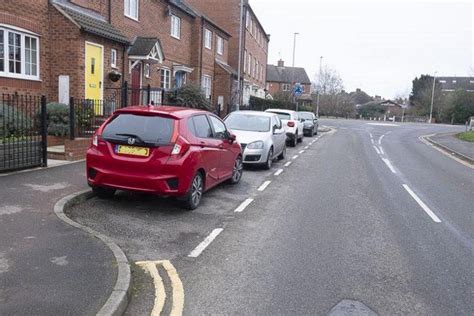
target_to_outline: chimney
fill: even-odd
[[[281,58],[278,62],[278,67],[284,67],[284,62]]]

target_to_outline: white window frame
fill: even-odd
[[[256,78],[257,68],[258,62],[256,57],[254,57],[254,65],[253,74],[253,78]]]
[[[203,75],[202,78],[201,83],[201,87],[204,94],[207,99],[211,99],[212,91],[212,77],[208,75]]]
[[[117,67],[117,50],[115,49],[111,49],[111,57],[110,64],[112,68],[116,69]]]
[[[243,61],[244,65],[244,74],[247,73],[247,57],[248,59],[247,55],[248,53],[246,49],[245,48],[244,55],[244,63]]]
[[[171,87],[171,70],[167,68],[162,68],[160,71],[160,85],[162,89],[169,90]],[[164,76],[162,74],[164,71]],[[163,76],[164,77],[164,81],[163,78]]]
[[[248,29],[250,28],[250,24],[251,18],[250,13],[247,9],[246,16],[246,28]]]
[[[144,66],[144,74],[146,78],[150,78],[151,74],[151,67],[149,63],[146,63]]]
[[[4,26],[0,25],[0,30],[2,30],[4,34],[4,43],[3,41],[4,49],[4,53],[3,57],[4,63],[4,71],[0,71],[0,77],[4,77],[29,80],[40,81],[40,37],[33,34],[25,32],[21,29],[15,28],[16,27],[9,28],[8,26]],[[9,68],[9,35],[7,35],[11,33],[20,35],[20,45],[21,49],[20,54],[20,61],[21,73],[10,73]],[[26,37],[36,40],[36,75],[26,75]]]
[[[124,0],[124,15],[129,18],[138,21],[139,19],[139,0]],[[136,16],[133,15],[134,12],[132,10],[134,4]]]
[[[212,50],[212,31],[208,30],[210,29],[205,28],[204,32],[205,34],[205,48]]]
[[[258,61],[256,61],[256,72],[255,77],[258,81],[260,77],[259,78],[260,74],[260,66]]]
[[[282,91],[290,91],[291,85],[287,83],[284,83],[282,86]]]
[[[175,15],[172,15],[171,18],[171,29],[170,33],[172,37],[177,39],[181,39],[181,18]]]
[[[223,55],[224,51],[224,39],[221,37],[217,35],[217,54],[219,55]]]
[[[249,53],[248,58],[248,68],[247,66],[248,71],[248,75],[251,76],[252,74],[252,61],[253,61],[251,53]]]

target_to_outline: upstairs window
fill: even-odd
[[[209,99],[211,98],[212,84],[212,79],[210,76],[204,75],[203,74],[202,81],[202,90],[205,95],[206,98]]]
[[[178,16],[172,15],[171,20],[171,36],[177,39],[180,39],[181,35],[181,20]]]
[[[223,38],[222,38],[219,36],[217,36],[217,52],[219,55],[223,55],[224,49],[224,42]]]
[[[245,48],[244,55],[244,60],[243,64],[245,65],[243,65],[244,69],[244,73],[247,73],[247,51]]]
[[[112,49],[111,52],[111,59],[110,63],[112,68],[117,68],[117,51],[116,49]]]
[[[135,20],[138,20],[139,2],[139,0],[124,0],[124,15]]]
[[[205,47],[208,49],[212,49],[212,32],[210,30],[206,29],[205,30]]]
[[[0,28],[0,76],[24,79],[28,79],[39,80],[39,39],[35,36],[34,36],[5,28]]]

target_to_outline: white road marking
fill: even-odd
[[[306,150],[301,150],[299,153],[299,154],[303,154],[305,151]]]
[[[367,125],[378,126],[396,127],[398,127],[400,126],[396,124],[384,123],[367,123]]]
[[[278,176],[285,170],[281,169],[278,169],[275,173],[275,174],[273,175]]]
[[[244,211],[254,200],[255,199],[249,198],[248,198],[237,207],[234,211],[234,212],[239,213]]]
[[[379,147],[379,149],[382,155],[385,155],[384,151],[382,147]]]
[[[289,161],[283,166],[288,167],[293,163],[290,161]]]
[[[371,133],[369,133],[370,138],[372,139],[373,138],[373,134]]]
[[[382,141],[385,136],[386,135],[382,135],[379,139],[378,143],[379,143],[380,146],[382,142]]]
[[[215,229],[206,237],[204,241],[199,244],[188,256],[189,257],[193,258],[197,258],[215,239],[224,229],[222,228],[219,228]]]
[[[258,191],[262,192],[263,191],[271,184],[271,181],[265,181],[258,189]]]
[[[373,147],[377,153],[378,154],[380,155],[381,154],[378,148],[374,145]]]
[[[375,143],[372,137],[371,140],[372,145],[375,145]]]
[[[310,146],[305,146],[304,148],[306,151],[309,147]]]
[[[298,158],[300,156],[296,155],[291,158],[294,160]]]
[[[421,207],[431,218],[434,222],[439,223],[441,223],[441,221],[421,199],[414,193],[408,185],[404,184],[403,185],[403,186],[405,189],[412,197]]]
[[[389,160],[385,158],[381,158],[383,161],[385,163],[392,173],[396,174],[396,171],[393,166]]]

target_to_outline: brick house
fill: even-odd
[[[17,1],[5,0],[0,3],[0,91],[8,93],[44,94],[52,101],[67,102],[69,97],[103,100],[117,96],[123,83],[127,82],[130,88],[139,88],[148,85],[168,90],[190,83],[200,85],[211,102],[215,107],[219,101],[224,115],[229,110],[237,72],[228,64],[230,34],[209,18],[181,0],[21,0]],[[128,104],[143,103],[143,97],[132,94]],[[161,94],[151,94],[151,101],[161,102]]]
[[[279,94],[284,93],[291,94],[295,84],[300,84],[302,89],[303,94],[297,99],[303,103],[311,103],[311,86],[312,84],[304,68],[294,67],[286,67],[283,60],[279,60],[277,65],[267,65],[267,90],[269,95],[273,97]]]
[[[229,65],[234,69],[238,69],[239,61],[241,65],[242,86],[243,90],[243,104],[248,105],[250,96],[265,98],[266,92],[266,67],[268,59],[268,45],[271,37],[266,33],[258,18],[252,9],[248,0],[244,0],[242,34],[242,39],[240,36],[240,0],[186,0],[192,5],[209,15],[217,23],[230,32],[231,37],[229,40]],[[242,45],[241,55],[239,57],[239,46],[240,42]]]

